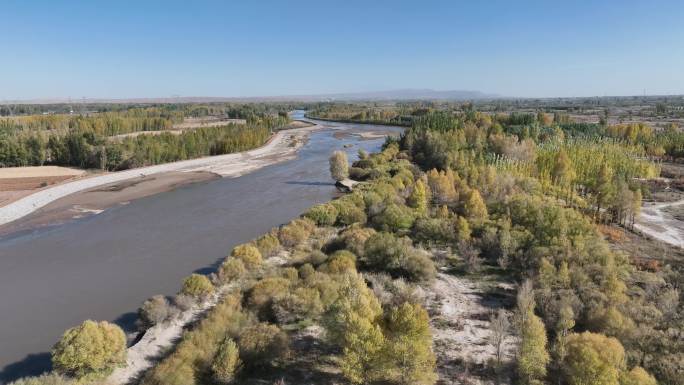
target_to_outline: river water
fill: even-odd
[[[353,133],[386,131],[401,132],[401,128],[337,123],[322,123],[327,128],[312,134],[296,159],[264,168],[239,178],[215,180],[183,187],[176,190],[141,199],[107,210],[101,214],[63,224],[0,238],[0,383],[49,369],[49,350],[66,329],[88,319],[115,321],[130,331],[137,307],[147,298],[156,294],[171,295],[178,291],[182,278],[193,272],[210,273],[233,246],[248,241],[297,216],[311,205],[329,200],[338,194],[329,176],[327,160],[332,150],[347,150],[353,160],[359,148],[376,152],[384,139],[365,140]]]

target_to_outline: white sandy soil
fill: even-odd
[[[675,246],[684,247],[684,222],[678,220],[664,210],[669,207],[684,204],[684,199],[679,201],[657,204],[648,204],[643,206],[640,214],[634,226],[638,230],[654,238]]]
[[[427,304],[430,312],[434,347],[438,362],[439,384],[456,384],[467,379],[469,383],[478,384],[484,383],[477,379],[468,375],[468,368],[485,365],[496,358],[496,350],[489,340],[491,335],[489,317],[497,309],[503,305],[496,300],[486,298],[486,294],[478,287],[477,283],[463,277],[458,277],[440,272],[434,282],[428,290]],[[510,362],[514,357],[516,345],[516,338],[509,333],[504,342],[502,362]],[[511,313],[507,311],[510,320]]]

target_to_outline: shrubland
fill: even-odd
[[[615,250],[597,229],[597,223],[624,222],[637,210],[634,204],[642,188],[638,179],[652,177],[657,170],[630,142],[602,140],[587,142],[572,138],[547,115],[495,117],[478,113],[450,114],[428,111],[416,116],[412,125],[398,141],[388,140],[382,152],[363,156],[351,166],[366,178],[354,191],[328,203],[316,206],[297,218],[249,244],[236,247],[223,263],[214,279],[186,281],[182,293],[196,301],[213,290],[222,293],[220,300],[145,377],[141,384],[265,383],[283,379],[287,384],[308,381],[297,375],[302,356],[315,347],[316,356],[306,363],[307,378],[317,380],[336,372],[338,382],[366,384],[434,384],[438,380],[437,355],[431,336],[434,324],[421,293],[431,290],[433,280],[441,275],[465,274],[475,281],[486,273],[518,287],[511,323],[501,312],[485,315],[492,325],[490,343],[497,347],[496,378],[523,384],[683,384],[684,366],[681,272],[669,265],[653,272],[630,263],[633,256]],[[505,333],[514,333],[517,347],[513,362],[505,363],[500,351]],[[164,318],[154,310],[165,302],[157,298],[143,306],[147,323]],[[514,145],[513,151],[503,151],[501,142]]]

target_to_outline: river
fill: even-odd
[[[0,239],[0,384],[22,376],[36,374],[49,369],[49,352],[64,330],[87,319],[110,320],[131,331],[138,306],[147,298],[156,294],[171,295],[178,291],[182,278],[193,272],[210,273],[233,246],[247,241],[297,216],[311,205],[329,200],[338,194],[329,176],[327,160],[332,150],[345,149],[353,160],[359,148],[377,151],[384,139],[364,139],[353,133],[372,132],[401,132],[399,127],[377,126],[320,122],[327,128],[313,133],[294,160],[266,167],[238,178],[216,180],[195,184],[141,199],[105,211],[101,214],[27,232],[11,234]]]

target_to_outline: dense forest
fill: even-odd
[[[461,113],[432,111],[412,117],[412,125],[399,140],[388,139],[383,152],[371,155],[361,152],[349,169],[342,153],[331,156],[331,171],[336,180],[348,177],[362,182],[349,194],[312,208],[297,219],[231,251],[214,274],[189,276],[175,298],[153,297],[140,308],[141,328],[164,322],[211,298],[219,301],[141,381],[146,385],[299,383],[420,384],[479,381],[522,384],[621,385],[684,384],[684,328],[681,266],[658,263],[648,266],[632,263],[640,257],[613,249],[602,223],[621,223],[626,227],[639,208],[642,195],[648,193],[640,181],[657,176],[660,168],[649,159],[658,156],[649,146],[659,146],[660,135],[680,135],[676,132],[654,133],[643,127],[582,127],[545,114],[494,116],[472,110]],[[491,329],[489,342],[497,352],[482,368],[465,361],[453,363],[443,356],[443,347],[433,343],[435,330],[458,329],[460,320],[439,320],[426,300],[436,281],[445,282],[449,277],[514,284],[515,292],[491,292],[504,299],[499,309],[483,315]],[[66,332],[52,352],[55,374],[16,382],[20,384],[68,383],[73,378],[97,381],[125,362],[124,341],[114,325],[89,321]],[[511,335],[516,347],[512,359],[505,359],[504,342]],[[661,155],[678,156],[665,147]]]
[[[210,155],[224,154],[254,148],[264,143],[274,130],[287,124],[289,120],[286,112],[281,105],[187,105],[137,108],[84,114],[58,114],[17,116],[0,119],[0,167],[54,165],[107,170],[119,170]],[[171,132],[172,127],[188,117],[208,117],[245,119],[246,125],[230,123],[220,127],[202,127],[192,130]],[[142,135],[120,138],[115,136],[145,131],[170,131],[156,135]]]

